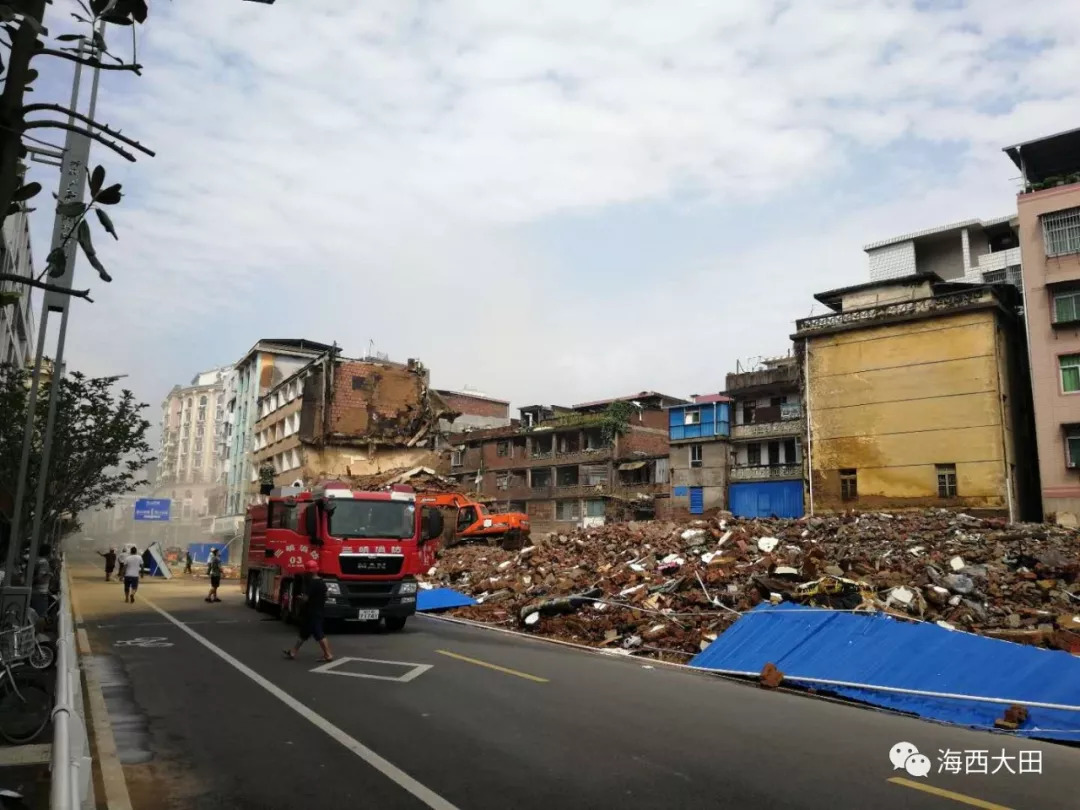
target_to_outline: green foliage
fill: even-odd
[[[259,468],[258,473],[259,481],[261,485],[273,485],[276,472],[274,466],[268,462],[264,462]]]
[[[629,429],[629,421],[635,409],[629,402],[617,401],[610,404],[603,415],[602,430],[605,441],[613,442],[615,437],[624,435]]]
[[[61,379],[55,421],[43,525],[46,537],[62,513],[76,515],[96,506],[111,507],[118,496],[134,491],[144,482],[138,474],[153,458],[146,437],[150,424],[142,415],[148,405],[136,401],[131,391],[123,390],[117,395],[113,390],[114,378],[89,378],[76,372]],[[0,501],[9,509],[15,498],[30,384],[30,373],[17,365],[0,365]],[[32,444],[27,494],[22,523],[28,536],[31,527],[33,504],[40,473],[40,462],[47,412],[43,404],[52,386],[47,383],[41,387]]]

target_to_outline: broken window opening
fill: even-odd
[[[938,498],[953,498],[957,497],[957,483],[956,468],[955,464],[940,464],[935,466],[935,470],[937,478]]]
[[[609,472],[606,465],[593,465],[581,467],[581,473],[584,484],[588,486],[594,486],[607,485],[609,481]]]
[[[561,434],[557,437],[559,454],[572,454],[580,452],[581,448],[579,433],[569,433]]]
[[[580,482],[579,468],[575,466],[561,467],[557,468],[556,477],[556,485],[560,487],[573,486],[578,486]]]
[[[841,490],[841,499],[845,501],[852,501],[858,499],[857,480],[857,469],[842,469],[839,471]]]
[[[537,438],[533,440],[532,458],[538,458],[548,457],[552,455],[554,437],[548,435],[547,437]]]
[[[585,431],[585,451],[597,451],[611,446],[609,441],[605,440],[603,433],[597,429]]]
[[[510,477],[509,473],[502,472],[496,474],[496,487],[500,490],[505,490],[509,488]]]
[[[550,487],[552,483],[551,473],[550,469],[544,469],[540,470],[533,470],[531,473],[531,489],[545,489]]]
[[[360,375],[352,375],[351,382],[352,390],[362,390],[364,386],[365,381],[365,377]]]
[[[496,451],[498,457],[506,457],[509,453],[509,442],[501,441],[497,443]]]

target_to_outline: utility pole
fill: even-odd
[[[27,411],[10,538],[5,565],[1,608],[6,613],[12,604],[17,605],[20,619],[25,613],[30,593],[29,575],[34,566],[41,532],[53,432],[63,368],[63,357],[71,298],[66,294],[48,290],[43,298],[32,380],[27,402]],[[78,132],[68,131],[65,139],[51,249],[65,245],[65,271],[52,283],[69,290],[73,280],[76,252],[76,241],[73,233],[77,219],[58,213],[62,203],[84,200],[91,140]],[[61,313],[59,334],[52,370],[47,417],[36,491],[27,567],[17,585],[14,576],[15,567],[22,549],[23,515],[27,494],[27,487],[49,316],[52,311]],[[70,110],[78,111],[83,64],[77,62],[74,73]],[[94,67],[89,104],[89,117],[94,117],[101,69]],[[93,54],[95,47],[84,38],[79,41],[78,57],[82,58],[88,50]],[[76,125],[75,116],[69,116],[68,124]]]

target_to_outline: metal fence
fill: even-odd
[[[78,652],[74,629],[66,565],[63,561],[61,565],[56,670],[56,693],[53,714],[53,740],[51,762],[50,810],[79,810],[94,806],[91,783],[91,760],[84,711]]]

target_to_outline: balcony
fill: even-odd
[[[732,430],[732,439],[735,440],[795,437],[803,435],[805,426],[801,405],[797,403],[783,405],[777,419],[768,419],[769,414],[763,412],[770,409],[759,409],[755,414],[755,422],[751,424],[735,425]]]
[[[802,479],[803,475],[803,466],[798,464],[764,465],[751,466],[747,465],[735,466],[730,469],[729,476],[730,482],[783,480]]]
[[[595,449],[579,449],[568,452],[555,453],[555,464],[560,465],[587,464],[607,461],[612,457],[613,445],[609,444]]]
[[[806,337],[816,332],[826,333],[848,328],[853,328],[872,324],[877,321],[887,322],[928,316],[951,311],[960,311],[995,304],[996,299],[992,292],[986,289],[974,289],[920,299],[862,308],[826,315],[796,320],[796,337]]]
[[[624,498],[632,499],[639,495],[653,496],[669,494],[670,485],[667,483],[661,483],[653,482],[633,484],[619,482],[610,492],[612,495]]]
[[[799,376],[799,369],[795,362],[781,362],[777,361],[777,365],[752,371],[737,373],[730,373],[726,375],[725,389],[728,394],[735,397],[747,395],[751,393],[762,393],[777,389],[790,389],[798,384]]]

